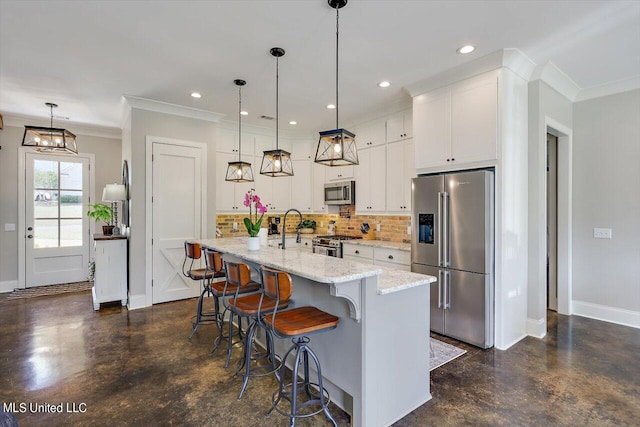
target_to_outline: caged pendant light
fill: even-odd
[[[264,151],[261,167],[260,174],[275,177],[294,176],[292,161],[291,160],[291,153],[278,148],[278,125],[279,81],[279,58],[284,56],[285,52],[283,48],[275,47],[270,50],[271,55],[276,58],[276,149]]]
[[[339,42],[339,9],[345,6],[348,0],[328,0],[328,5],[336,10],[336,100],[335,104],[336,116],[336,129],[321,132],[315,157],[315,162],[329,166],[341,166],[358,165],[359,163],[355,138],[355,134],[345,129],[339,127],[339,105],[338,101],[339,95],[338,63],[339,58],[338,54]]]
[[[22,146],[30,147],[39,152],[50,153],[70,154],[77,155],[78,152],[76,140],[76,136],[68,130],[60,128],[53,128],[53,109],[59,106],[53,103],[48,102],[44,104],[50,108],[50,114],[51,118],[50,127],[26,126],[23,137]]]
[[[239,117],[238,126],[239,130],[238,135],[238,161],[229,162],[225,180],[231,182],[254,182],[253,172],[251,168],[251,163],[243,162],[241,158],[241,132],[242,102],[241,89],[246,83],[246,81],[239,79],[234,80],[234,84],[238,86],[239,100]]]

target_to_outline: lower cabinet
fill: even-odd
[[[95,264],[94,285],[92,291],[94,310],[99,310],[101,302],[121,301],[122,306],[126,306],[127,302],[127,241],[126,237],[116,237],[110,236],[108,237],[94,236],[95,258]]]
[[[369,263],[399,270],[410,271],[410,251],[399,249],[385,248],[362,245],[343,243],[343,259],[346,259],[358,262]]]

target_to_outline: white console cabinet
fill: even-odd
[[[94,285],[92,291],[94,310],[99,310],[100,303],[120,300],[124,307],[127,303],[127,238],[124,236],[114,236],[94,235],[95,259],[95,264]]]

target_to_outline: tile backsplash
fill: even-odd
[[[362,236],[360,229],[361,224],[367,222],[370,227],[369,233],[374,233],[375,239],[396,242],[409,242],[412,236],[406,232],[411,223],[409,215],[356,215],[354,205],[341,208],[341,214],[303,214],[303,219],[316,220],[316,234],[326,234],[329,221],[335,221],[335,233],[356,236]],[[246,235],[246,230],[243,221],[247,214],[217,214],[217,226],[222,232],[224,237]],[[295,231],[297,224],[297,216],[288,216],[287,233]],[[268,214],[265,214],[262,225],[263,229],[267,227]],[[233,222],[237,223],[238,230],[233,230]],[[380,223],[380,232],[376,231],[376,225]],[[271,215],[282,217],[281,213]]]

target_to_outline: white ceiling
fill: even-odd
[[[251,113],[242,122],[273,127],[258,116],[275,114],[275,60],[269,53],[270,47],[281,46],[287,53],[280,61],[280,128],[289,130],[288,120],[298,120],[297,130],[316,131],[334,127],[335,112],[324,107],[335,100],[335,12],[324,0],[254,1],[26,1],[0,0],[0,112],[7,114],[47,117],[46,100],[60,104],[56,114],[70,117],[72,122],[120,127],[122,94],[127,94],[222,113],[232,120],[237,118],[237,90],[232,80],[243,77],[248,83],[243,90],[243,107]],[[340,118],[346,122],[408,97],[402,87],[502,48],[518,48],[540,66],[551,61],[584,89],[640,75],[640,1],[470,1],[392,1],[352,0],[340,12]],[[457,47],[469,43],[479,46],[474,53],[464,56],[454,53]],[[391,88],[379,89],[376,84],[383,79],[393,82]],[[188,95],[194,90],[203,93],[199,101]]]

